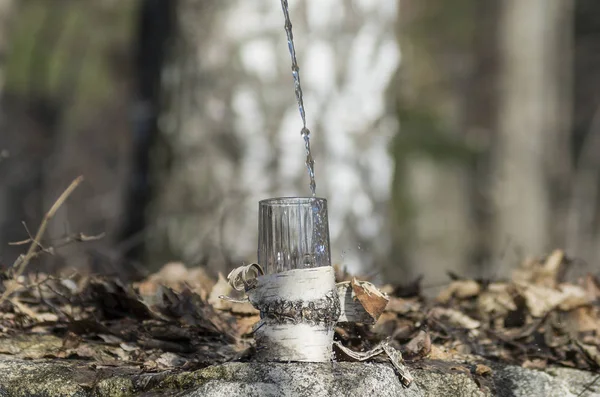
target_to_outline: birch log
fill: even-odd
[[[261,276],[256,279],[256,285],[247,291],[249,300],[261,313],[261,320],[256,324],[254,334],[258,361],[290,361],[313,362],[328,362],[332,360],[332,350],[334,327],[340,314],[340,303],[336,289],[334,271],[330,265],[317,268],[297,269],[270,275]]]

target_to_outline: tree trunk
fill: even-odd
[[[574,110],[572,131],[574,156],[576,169],[573,176],[571,203],[566,231],[567,235],[567,247],[571,255],[583,260],[579,262],[588,266],[579,266],[579,270],[584,272],[593,270],[600,253],[600,176],[600,107],[600,60],[597,49],[600,44],[600,23],[597,16],[600,11],[600,3],[593,0],[575,0],[574,56],[573,65],[574,77]]]
[[[168,153],[168,145],[159,140],[159,127],[158,122],[162,106],[164,102],[161,77],[169,56],[168,47],[173,43],[176,1],[170,0],[143,0],[139,5],[135,43],[135,99],[133,103],[133,112],[131,155],[131,170],[125,194],[125,208],[119,238],[123,251],[123,257],[131,261],[140,260],[144,253],[143,237],[148,224],[146,216],[146,212],[156,187],[152,185],[149,178],[151,171],[151,148],[162,145],[162,153]]]
[[[394,150],[396,165],[393,202],[396,214],[394,235],[397,258],[405,258],[402,278],[424,275],[428,283],[437,284],[447,279],[446,271],[464,274],[472,270],[469,266],[478,245],[473,204],[473,169],[482,149],[473,143],[483,141],[488,134],[489,118],[477,119],[469,114],[478,111],[469,107],[474,104],[467,93],[480,97],[488,93],[474,91],[471,86],[482,78],[475,73],[485,54],[480,54],[475,38],[479,31],[479,24],[490,12],[475,1],[465,0],[450,3],[442,0],[402,0],[400,4],[399,44],[403,55],[399,81],[395,82],[398,94],[400,129],[395,141]],[[388,277],[398,280],[400,273],[389,270]],[[479,110],[486,106],[478,103]]]
[[[558,239],[553,232],[553,223],[564,226],[566,188],[570,168],[568,124],[570,103],[568,94],[570,80],[564,59],[570,59],[570,42],[566,40],[570,27],[571,2],[563,0],[506,0],[502,5],[500,43],[501,61],[498,124],[498,134],[494,156],[495,162],[495,242],[498,255],[497,275],[507,276],[509,267],[516,261],[514,256],[505,257],[501,252],[517,253],[519,259],[526,255],[540,255],[552,248],[553,243],[564,242],[564,237]]]
[[[57,197],[76,176],[85,175],[86,181],[62,207],[48,227],[47,237],[41,244],[51,246],[64,237],[79,233],[90,235],[106,232],[107,238],[87,244],[71,244],[54,255],[43,256],[44,271],[57,271],[59,267],[74,267],[81,271],[91,268],[96,271],[127,273],[124,267],[114,266],[114,230],[123,213],[120,201],[128,165],[126,151],[129,141],[127,122],[129,71],[126,66],[129,62],[129,28],[136,2],[94,2],[26,0],[14,2],[8,57],[2,55],[2,129],[0,133],[0,151],[7,150],[10,156],[0,162],[0,257],[9,264],[22,252],[24,246],[9,246],[7,242],[23,240],[29,237],[23,223],[33,232]],[[0,53],[5,53],[6,25],[1,25]],[[37,260],[30,270],[36,270]],[[0,6],[10,3],[2,1]]]

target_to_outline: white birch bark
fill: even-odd
[[[332,348],[335,325],[340,314],[339,301],[336,290],[334,269],[330,266],[308,269],[297,269],[258,277],[256,286],[247,291],[250,302],[261,311],[261,320],[255,327],[254,337],[256,341],[257,361],[282,361],[327,362],[332,361]]]

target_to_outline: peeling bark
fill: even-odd
[[[288,361],[321,362],[331,361],[334,326],[340,314],[340,304],[335,284],[335,274],[331,265],[317,268],[292,270],[271,275],[260,276],[256,280],[256,286],[247,291],[250,302],[261,311],[261,319],[255,327],[254,335],[257,346],[257,361]]]

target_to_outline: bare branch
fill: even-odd
[[[13,275],[14,279],[18,280],[25,270],[30,261],[39,254],[38,247],[40,247],[39,243],[45,232],[49,221],[52,219],[58,210],[83,180],[83,175],[76,178],[58,198],[44,217],[35,236],[32,240],[28,250],[26,254],[18,258],[13,265],[13,269],[17,269]],[[15,283],[8,287],[0,297],[0,303],[7,299],[15,290],[18,283]]]

